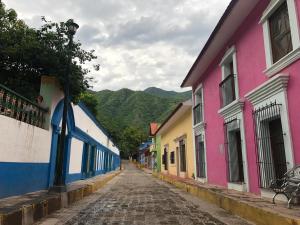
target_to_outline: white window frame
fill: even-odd
[[[239,127],[241,138],[242,155],[242,159],[244,163],[243,168],[244,179],[244,183],[240,184],[227,181],[227,188],[230,189],[243,192],[246,192],[250,190],[248,172],[248,164],[246,146],[245,129],[244,120],[244,116],[242,111],[229,115],[225,116],[224,118],[225,122],[232,120],[233,118],[239,120],[240,122]],[[227,141],[229,140],[224,140]]]
[[[233,46],[227,50],[221,61],[219,65],[221,67],[222,75],[222,81],[226,78],[225,71],[225,67],[228,62],[232,60],[233,62],[233,70],[235,77],[234,76],[235,92],[236,100],[229,104],[230,105],[236,103],[236,102],[239,98],[239,94],[238,79],[237,59],[236,50],[235,46]],[[224,107],[227,107],[228,105],[227,106]]]
[[[292,138],[290,124],[288,108],[287,89],[289,78],[289,74],[278,74],[267,81],[252,91],[246,94],[245,96],[253,105],[255,110],[265,106],[273,102],[275,102],[282,105],[280,117],[282,126],[282,131],[285,135],[283,137],[286,157],[287,167],[287,171],[295,166],[293,144]],[[264,189],[261,189],[261,196],[266,197],[270,197],[270,192]]]
[[[297,10],[295,0],[272,0],[263,14],[261,18],[259,23],[262,24],[265,50],[266,60],[266,69],[263,71],[269,78],[279,72],[286,67],[300,58],[300,48],[299,27],[298,23]],[[275,63],[273,63],[273,59],[270,34],[269,21],[270,16],[285,2],[287,3],[289,18],[291,33],[292,40],[293,50]]]
[[[194,110],[193,110],[192,111],[193,119],[192,124],[193,128],[194,128],[202,124],[204,124],[204,116],[205,118],[204,113],[204,95],[203,86],[201,83],[194,92],[192,96],[193,100],[192,98],[193,104],[193,109],[196,105],[196,95],[200,92],[201,92],[201,96],[202,112],[202,121],[200,123],[194,124]]]
[[[192,96],[193,105],[195,106],[195,95],[200,91],[202,91],[202,105],[203,109],[202,116],[203,114],[202,122],[195,125],[194,122],[194,112],[192,112],[193,114],[193,119],[192,123],[193,131],[193,147],[195,156],[194,159],[194,172],[195,180],[196,180],[202,183],[206,183],[207,181],[208,174],[207,167],[207,163],[206,144],[205,131],[206,125],[204,121],[205,121],[204,104],[205,104],[204,97],[204,88],[202,83],[198,85],[198,86],[195,90]],[[205,156],[205,166],[206,178],[197,178],[197,167],[196,156],[196,152],[195,137],[198,135],[202,135],[204,140]]]
[[[200,182],[201,183],[206,183],[208,178],[207,156],[207,152],[206,141],[205,133],[204,129],[200,129],[198,132],[195,128],[194,130],[193,135],[193,143],[195,156],[194,159],[194,163],[195,167],[194,168],[194,172],[195,180]],[[196,136],[198,136],[201,135],[203,139],[204,145],[204,149],[205,167],[205,178],[201,178],[197,177],[197,168],[196,151]]]

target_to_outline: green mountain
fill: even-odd
[[[144,92],[145,92],[152,95],[163,98],[172,98],[184,101],[185,100],[190,98],[191,96],[191,91],[181,92],[170,91],[166,91],[162,89],[154,87],[150,87],[144,90]]]
[[[148,133],[148,126],[150,122],[157,122],[161,123],[177,105],[181,102],[191,98],[191,91],[180,93],[172,91],[167,91],[157,88],[152,87],[142,91],[135,91],[128,89],[123,89],[116,91],[105,90],[94,93],[98,101],[97,112],[98,110],[97,118],[101,123],[112,135],[114,139],[118,142],[118,140],[122,135],[122,131],[128,127],[132,126],[138,128],[144,136],[142,137],[147,137]]]

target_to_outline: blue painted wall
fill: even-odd
[[[63,102],[61,101],[57,106],[55,110],[51,122],[52,128],[52,142],[48,149],[51,149],[49,163],[26,163],[4,162],[0,162],[0,198],[23,194],[40,190],[45,190],[53,185],[55,169],[58,136],[60,132],[60,128],[59,126],[62,115]],[[116,169],[119,165],[119,156],[114,153],[109,149],[104,146],[76,126],[72,107],[70,106],[68,110],[68,117],[67,121],[68,127],[68,134],[66,144],[64,174],[65,182],[69,183],[86,178],[82,176],[82,173],[74,174],[69,174],[68,171],[70,160],[70,151],[71,139],[75,137],[80,140],[89,144],[97,147],[97,151],[105,152],[105,157],[101,158],[97,158],[98,163],[102,165],[102,169],[98,168],[92,175],[100,175]],[[85,107],[81,104],[80,106],[97,125],[99,129],[103,130],[99,123]],[[113,156],[113,161],[110,160]]]
[[[43,190],[48,188],[48,177],[49,163],[26,163],[0,162],[0,198],[7,197],[15,195],[20,195],[22,194],[39,190]]]

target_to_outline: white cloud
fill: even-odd
[[[101,65],[100,71],[92,71],[90,75],[97,81],[94,85],[95,90],[109,89],[116,90],[124,87],[137,90],[141,90],[151,86],[155,86],[169,90],[181,90],[179,86],[196,58],[218,20],[228,4],[230,0],[187,0],[183,1],[179,0],[88,0],[50,0],[3,0],[8,8],[15,8],[20,18],[25,20],[31,26],[37,27],[41,26],[40,17],[44,16],[51,21],[65,21],[71,17],[80,24],[80,28],[76,36],[86,49],[95,49],[98,56],[98,61]]]

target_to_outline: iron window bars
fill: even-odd
[[[186,172],[186,147],[185,142],[186,141],[183,140],[179,141],[179,146],[180,162],[180,171],[182,172]]]
[[[194,119],[194,125],[198,124],[202,122],[203,122],[203,107],[202,103],[197,104],[193,109]]]
[[[236,183],[244,183],[244,163],[242,155],[242,145],[240,127],[240,120],[239,120],[235,118],[231,120],[224,123],[225,154],[226,158],[227,170],[227,179],[229,182]]]
[[[175,153],[173,150],[170,154],[170,162],[171,164],[175,164]]]
[[[229,74],[219,85],[220,92],[220,96],[221,108],[222,108],[234,101],[236,99],[235,88],[235,75],[233,74]]]
[[[282,131],[281,122],[281,109],[282,105],[275,102],[270,104],[253,111],[253,119],[255,131],[255,142],[257,161],[259,184],[260,188],[269,188],[271,181],[275,179],[279,179],[283,177],[287,170],[287,165],[285,153],[284,140],[284,135]]]
[[[0,84],[0,115],[2,115],[7,116],[26,123],[42,128],[44,128],[45,116],[47,112],[47,110],[34,103],[26,98],[11,90],[3,85]]]
[[[195,137],[196,151],[196,170],[197,174],[196,174],[198,178],[206,178],[206,169],[205,152],[204,142],[203,137],[204,139],[203,135],[199,135]]]

